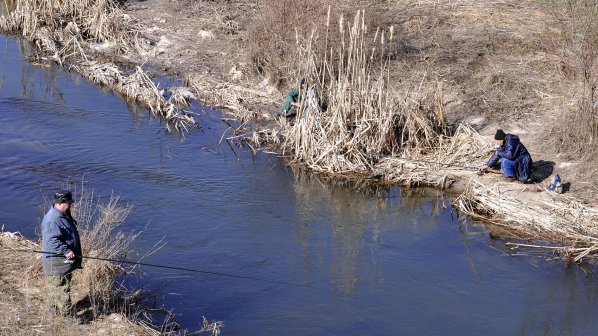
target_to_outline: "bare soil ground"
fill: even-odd
[[[571,182],[569,194],[589,203],[598,202],[598,172],[589,161],[571,160],[571,155],[557,154],[556,141],[551,135],[563,122],[567,112],[574,108],[579,94],[574,87],[573,69],[575,64],[559,39],[563,33],[555,15],[535,1],[459,2],[442,2],[401,1],[388,5],[388,20],[396,26],[398,38],[393,46],[392,84],[408,90],[418,85],[442,85],[446,110],[450,123],[468,122],[490,139],[497,127],[519,135],[535,161],[541,163],[541,177],[545,179],[557,171],[566,182]],[[251,112],[251,118],[267,118],[275,113],[291,80],[282,74],[260,72],[250,58],[252,25],[264,11],[260,1],[202,1],[148,0],[125,2],[126,12],[143,23],[147,35],[156,43],[143,61],[166,73],[185,79],[188,83],[204,89],[203,100],[224,107],[239,104]],[[294,34],[293,28],[289,27],[288,34]],[[233,96],[236,102],[228,101]]]
[[[146,28],[144,33],[156,44],[143,60],[158,70],[181,79],[191,86],[200,89],[199,98],[212,105],[227,108],[234,108],[239,105],[252,111],[252,118],[261,118],[263,113],[271,113],[277,109],[281,94],[277,89],[269,85],[268,78],[256,76],[246,58],[247,31],[242,29],[257,12],[257,6],[250,1],[184,1],[149,0],[126,2],[126,12],[143,23]]]

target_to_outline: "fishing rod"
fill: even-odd
[[[398,158],[400,159],[408,161],[424,163],[431,164],[443,165],[446,166],[458,168],[463,170],[478,171],[481,169],[472,166],[468,166],[456,164],[445,163],[434,161],[429,161],[425,160],[417,159],[402,157],[403,158]]]
[[[397,158],[399,159],[413,162],[417,162],[429,164],[435,164],[440,165],[457,168],[464,170],[474,171],[481,172],[480,168],[476,167],[456,164],[444,163],[436,161],[431,161],[411,158],[405,157],[400,157],[402,158]],[[551,164],[551,162],[542,162],[532,167],[532,169],[536,169],[543,166]],[[493,173],[500,173],[500,171],[489,170],[488,172]]]
[[[88,259],[136,265],[176,270],[188,272],[198,273],[218,276],[222,276],[243,279],[266,282],[284,285],[302,287],[306,287],[309,285],[285,282],[254,277],[245,276],[215,272],[195,269],[180,267],[155,264],[124,260],[87,256],[74,256],[77,258]],[[44,254],[46,258],[52,258],[65,257],[63,254],[37,250],[17,250],[19,252],[26,252]]]

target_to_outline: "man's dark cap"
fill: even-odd
[[[54,203],[64,203],[68,202],[70,203],[74,203],[74,200],[71,192],[67,190],[63,190],[56,192],[54,195]]]
[[[494,137],[495,140],[505,140],[506,136],[505,132],[501,129],[498,129]]]

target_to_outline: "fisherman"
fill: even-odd
[[[44,217],[41,224],[43,252],[47,252],[42,257],[43,271],[47,278],[49,289],[49,306],[52,313],[61,315],[76,323],[81,323],[72,304],[70,295],[72,272],[77,269],[81,269],[82,253],[79,234],[77,228],[77,223],[71,215],[71,207],[74,202],[72,193],[66,189],[55,193],[53,197],[54,204]]]
[[[496,132],[494,137],[496,142],[496,151],[489,160],[486,165],[479,168],[483,172],[488,172],[490,168],[496,165],[500,161],[500,168],[504,176],[513,179],[515,179],[523,183],[531,180],[531,170],[533,162],[531,157],[525,146],[520,141],[519,136],[511,134],[506,134],[502,129],[498,129]]]
[[[301,105],[301,99],[303,99],[307,87],[305,79],[301,79],[299,88],[294,88],[289,91],[286,96],[283,104],[280,109],[280,115],[282,115],[289,119],[294,117],[297,113],[297,111]]]

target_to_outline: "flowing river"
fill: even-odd
[[[162,241],[165,245],[144,262],[292,283],[300,286],[147,267],[138,268],[134,284],[156,290],[157,304],[173,310],[184,329],[198,330],[202,316],[225,323],[223,335],[595,335],[598,330],[598,289],[592,276],[576,267],[566,267],[560,260],[546,261],[546,256],[508,256],[504,251],[504,242],[491,239],[482,224],[457,220],[450,206],[451,196],[435,190],[409,190],[375,187],[356,188],[352,183],[325,181],[287,165],[273,155],[231,149],[221,137],[227,126],[220,120],[222,112],[195,108],[202,129],[194,130],[185,137],[165,132],[163,124],[149,116],[147,111],[128,105],[120,98],[91,85],[78,76],[55,67],[37,67],[26,61],[25,45],[11,38],[0,37],[0,223],[6,231],[17,231],[35,240],[45,200],[66,181],[83,182],[106,200],[113,193],[134,207],[122,230],[141,233],[133,248],[140,256]]]

